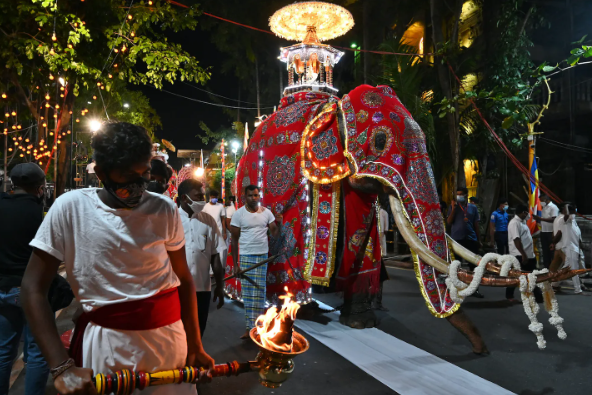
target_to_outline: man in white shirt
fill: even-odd
[[[554,249],[561,251],[565,258],[563,267],[569,267],[573,270],[581,269],[579,264],[581,244],[581,231],[576,221],[576,214],[577,210],[575,205],[567,202],[565,202],[562,215],[557,216],[556,223],[556,232],[553,241]],[[589,291],[581,282],[579,276],[572,276],[575,294],[583,295],[583,291]],[[554,266],[552,269],[558,270]]]
[[[205,207],[203,208],[203,212],[208,214],[214,218],[221,236],[221,242],[218,251],[220,255],[221,261],[223,268],[227,267],[226,266],[227,254],[227,246],[225,241],[227,237],[226,217],[226,213],[224,205],[218,202],[218,197],[219,195],[217,191],[213,190],[214,191],[210,191],[210,202],[206,203]]]
[[[95,161],[93,161],[87,165],[86,169],[88,178],[87,183],[89,187],[96,187],[98,183],[97,181],[97,177],[94,169],[96,164]]]
[[[536,270],[536,260],[533,245],[533,240],[529,229],[526,223],[527,218],[529,214],[529,208],[522,204],[517,206],[515,215],[508,225],[508,238],[509,254],[514,256],[520,263],[522,271],[531,271]],[[514,298],[514,287],[506,287],[506,298],[512,302],[517,302]],[[538,303],[542,303],[543,300],[542,293],[538,287],[535,287],[534,294]]]
[[[546,194],[541,197],[542,214],[541,216],[533,215],[534,219],[541,222],[541,242],[543,253],[543,263],[546,268],[549,268],[553,258],[553,254],[550,248],[553,240],[553,223],[559,212],[558,208]]]
[[[220,309],[224,304],[224,270],[221,264],[218,249],[222,241],[219,234],[215,220],[209,215],[203,212],[205,205],[205,193],[202,183],[192,179],[187,179],[180,184],[178,191],[178,202],[181,208],[180,213],[185,235],[186,244],[185,248],[189,270],[192,274],[196,290],[198,307],[198,314],[201,336],[203,337],[206,327],[211,296],[211,288],[210,267],[214,275],[216,283],[213,301],[219,300],[217,308]]]
[[[178,209],[169,198],[145,191],[150,176],[151,140],[144,128],[127,123],[106,123],[92,138],[96,174],[106,187],[99,189],[81,189],[63,194],[54,202],[31,244],[33,251],[22,282],[22,303],[33,334],[49,364],[57,391],[63,395],[97,393],[91,378],[93,374],[110,373],[123,369],[150,372],[182,368],[187,365],[212,369],[215,361],[204,352],[200,336],[194,283],[186,261],[184,236]],[[62,343],[55,324],[55,318],[46,299],[50,284],[62,262],[66,266],[67,279],[77,300],[81,303],[84,313],[78,319],[68,354]],[[144,393],[195,395],[195,384],[186,383],[181,385],[149,388]]]
[[[238,257],[239,265],[234,266],[235,273],[241,270],[249,269],[258,263],[268,258],[268,245],[267,228],[275,239],[279,236],[279,229],[275,222],[275,218],[272,212],[259,204],[260,197],[258,186],[250,185],[245,188],[245,205],[236,211],[231,220],[232,248],[232,257]],[[256,319],[265,312],[266,290],[267,263],[247,272],[248,277],[256,283],[258,287],[245,280],[241,280],[242,294],[245,308],[246,332],[240,338],[248,339],[251,328],[255,327]]]

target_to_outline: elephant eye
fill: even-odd
[[[376,151],[380,152],[384,151],[386,145],[387,139],[387,134],[382,131],[380,131],[376,133],[375,138],[375,142],[374,140]]]

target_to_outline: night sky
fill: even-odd
[[[164,90],[188,97],[209,102],[216,102],[231,106],[238,106],[237,101],[214,98],[207,93],[193,88],[192,85],[235,100],[238,96],[238,81],[233,70],[222,70],[222,63],[228,55],[220,52],[212,42],[212,32],[203,30],[199,25],[196,30],[168,34],[169,41],[179,43],[186,50],[198,59],[203,67],[211,67],[211,79],[204,85],[178,81],[174,84],[165,84],[162,92],[151,86],[138,87],[149,98],[151,106],[156,110],[161,119],[163,125],[162,129],[156,131],[156,138],[170,140],[179,149],[210,149],[213,144],[205,146],[197,135],[202,133],[198,122],[203,121],[214,131],[220,127],[229,127],[236,119],[236,110],[232,110],[232,116],[224,112],[222,108],[195,102],[163,92]],[[279,54],[279,47],[296,44],[277,37],[245,28],[239,27],[246,34],[252,35],[253,41],[260,46],[257,50],[265,49],[268,64],[272,60],[276,65],[273,77],[266,75],[266,70],[260,70],[260,89],[267,89],[273,93],[261,98],[262,114],[271,114],[274,109],[265,107],[278,106],[280,98],[279,72],[280,64],[283,71],[283,85],[287,85],[287,75],[284,64],[276,59]],[[241,103],[241,107],[256,107],[255,85],[242,87],[241,99],[252,102],[251,104]],[[340,78],[348,74],[338,67],[344,65],[348,69],[348,63],[352,63],[353,54],[348,51],[336,69],[335,76],[336,87],[339,87]],[[257,114],[257,110],[243,111],[241,113],[241,121],[249,120],[249,133],[254,133],[253,123]],[[345,36],[330,42],[335,45],[349,46],[356,32],[350,32]],[[217,8],[211,5],[203,10],[216,15],[224,15],[224,6],[222,1]],[[182,161],[177,161],[175,153],[170,153],[169,162],[176,168],[180,168]],[[262,12],[270,12],[262,21],[266,21],[278,4],[268,4]],[[197,20],[201,24],[212,17],[203,15]],[[268,24],[262,24],[254,26],[262,29],[269,30]],[[215,19],[207,23],[229,24]],[[245,22],[235,17],[236,22]],[[285,1],[280,3],[289,4]]]

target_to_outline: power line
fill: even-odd
[[[220,95],[204,89],[199,88],[193,85],[186,82],[183,82],[184,84],[189,86],[195,89],[209,94],[213,96],[219,97],[230,100],[240,103],[252,104],[256,105],[258,103],[241,100],[235,99]]]
[[[540,137],[542,138],[538,139],[551,145],[553,145],[568,150],[580,152],[592,153],[592,149],[581,147],[564,143],[549,139]]]
[[[236,109],[249,110],[255,110],[258,108],[256,107],[245,107],[231,106],[215,103],[208,102],[189,97],[172,92],[168,91],[164,89],[159,89],[162,91],[172,95],[186,99],[192,101],[213,106],[220,107]],[[272,109],[275,107],[271,106],[273,107],[261,107],[261,109]],[[154,87],[154,89],[158,89],[156,88]]]

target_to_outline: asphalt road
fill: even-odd
[[[462,306],[480,330],[491,353],[485,357],[473,355],[468,341],[445,320],[432,317],[426,308],[413,273],[408,270],[389,268],[391,279],[385,283],[383,304],[391,311],[378,313],[380,320],[379,329],[393,336],[517,394],[526,395],[568,394],[573,395],[592,393],[592,346],[588,343],[591,324],[592,297],[573,295],[570,290],[558,296],[560,314],[565,320],[564,327],[569,337],[563,341],[557,338],[556,330],[549,324],[547,312],[539,312],[539,321],[545,325],[544,334],[548,347],[544,350],[537,349],[535,336],[528,329],[529,322],[521,305],[508,305],[504,300],[504,290],[480,287],[485,299],[469,298]],[[296,367],[292,377],[279,389],[269,389],[260,385],[256,374],[247,374],[236,377],[215,379],[211,384],[200,386],[199,393],[203,395],[226,394],[272,394],[301,395],[309,393],[320,394],[397,394],[327,347],[308,336],[311,350],[295,359]],[[241,304],[228,301],[225,307],[219,311],[212,305],[207,329],[204,338],[205,348],[219,363],[232,360],[245,361],[256,358],[257,350],[253,344],[238,339],[244,329],[244,315]],[[61,331],[72,327],[70,319],[73,307],[69,307],[57,320]],[[337,294],[319,294],[316,298],[332,306],[341,304]],[[24,394],[24,370],[10,391],[10,395]],[[415,391],[422,393],[422,384],[419,380]],[[56,393],[49,382],[47,394]],[[454,377],[442,377],[442,380],[454,380]]]

